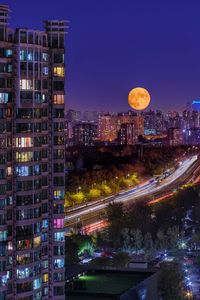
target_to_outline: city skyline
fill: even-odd
[[[199,3],[191,5],[185,1],[177,2],[169,1],[165,4],[155,1],[141,1],[137,3],[127,0],[125,5],[117,1],[107,1],[95,2],[90,0],[82,1],[60,1],[50,3],[46,1],[29,3],[32,15],[22,13],[27,3],[23,0],[18,3],[12,0],[5,2],[10,5],[12,12],[11,27],[27,27],[31,28],[38,24],[36,29],[42,29],[43,12],[48,4],[48,9],[45,13],[45,18],[59,17],[70,20],[70,26],[67,45],[67,63],[68,67],[67,98],[68,106],[85,111],[89,107],[93,110],[111,110],[113,106],[119,111],[128,109],[127,99],[128,91],[137,86],[143,86],[149,90],[152,100],[151,109],[172,110],[170,109],[183,110],[187,102],[200,98],[200,92],[198,84],[199,68],[199,57],[200,42],[197,38],[200,26],[198,19]],[[40,4],[40,11],[37,4]]]

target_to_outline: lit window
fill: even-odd
[[[43,75],[47,76],[48,75],[48,71],[49,71],[48,67],[43,67]]]
[[[32,269],[30,268],[25,268],[21,269],[17,269],[17,278],[20,279],[24,279],[32,276]]]
[[[20,61],[25,61],[26,59],[26,51],[24,50],[20,50]]]
[[[47,62],[48,60],[48,53],[42,53],[42,61],[43,61]]]
[[[48,260],[44,260],[42,263],[42,268],[44,269],[48,268]]]
[[[32,241],[30,240],[19,240],[17,243],[17,249],[19,250],[30,249],[32,246]]]
[[[28,56],[27,54],[28,61],[32,61],[33,59],[33,55],[32,51],[28,51]]]
[[[65,73],[64,75],[65,71],[64,73],[64,68],[62,67],[54,67],[54,76],[63,77],[64,77]]]
[[[12,49],[6,49],[6,57],[12,57],[13,52]]]
[[[20,89],[23,90],[32,90],[33,88],[33,84],[32,80],[21,79],[20,82]]]
[[[48,295],[48,287],[43,287],[43,295],[46,296]]]
[[[16,147],[22,148],[25,147],[32,147],[33,145],[33,141],[31,137],[19,137],[21,138],[16,138]]]
[[[9,241],[8,244],[8,250],[11,251],[13,250],[13,245],[11,241]]]
[[[18,176],[29,176],[30,175],[29,172],[29,167],[27,166],[17,166],[16,168],[16,172]]]
[[[64,232],[57,232],[55,233],[54,234],[54,241],[61,242],[59,241],[64,241]]]
[[[64,228],[64,219],[54,219],[54,228],[59,228],[57,229]]]
[[[12,175],[12,167],[7,167],[7,174],[8,176]]]
[[[33,152],[16,152],[16,161],[19,162],[28,162],[33,160]]]
[[[0,287],[8,285],[7,284],[8,276],[6,275],[1,275],[0,278]]]
[[[9,94],[7,93],[0,93],[0,103],[8,103],[9,99]]]
[[[64,191],[62,190],[54,190],[54,200],[63,200],[64,198]]]
[[[64,104],[64,95],[62,94],[57,94],[53,96],[54,105],[55,104]]]
[[[0,241],[6,241],[7,239],[7,231],[0,231]]]
[[[42,228],[48,228],[48,219],[44,219],[43,221],[42,219]]]
[[[33,282],[33,288],[34,290],[37,289],[41,288],[41,278],[37,278],[39,279],[35,279]]]
[[[54,262],[54,267],[55,269],[64,268],[64,259],[55,259]]]
[[[43,274],[42,281],[43,279],[43,283],[49,282],[48,281],[48,273],[44,273],[46,274]]]
[[[36,247],[40,246],[41,242],[41,237],[39,236],[40,237],[35,237],[33,241],[34,245],[34,247]]]

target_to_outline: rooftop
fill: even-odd
[[[149,272],[143,272],[117,271],[100,270],[96,271],[91,271],[84,275],[80,276],[74,280],[74,291],[68,291],[68,299],[73,300],[89,300],[102,299],[106,300],[113,299],[116,295],[120,295],[124,293],[131,288],[138,285],[139,283],[143,281],[153,273]]]

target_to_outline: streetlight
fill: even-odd
[[[80,192],[81,190],[81,186],[79,186],[76,190],[76,192]]]

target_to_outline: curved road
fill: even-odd
[[[158,195],[164,192],[177,188],[178,186],[187,182],[192,178],[195,171],[200,167],[200,163],[197,155],[192,156],[192,157],[185,159],[179,167],[169,176],[160,183],[153,179],[148,182],[138,186],[128,191],[122,192],[115,196],[111,196],[91,203],[87,205],[87,204],[81,206],[77,208],[71,209],[69,210],[67,215],[65,218],[65,222],[76,223],[78,219],[82,217],[90,214],[95,212],[99,212],[106,208],[109,203],[117,202],[121,202],[125,203],[129,201],[134,200],[144,199],[145,196],[149,196]]]

